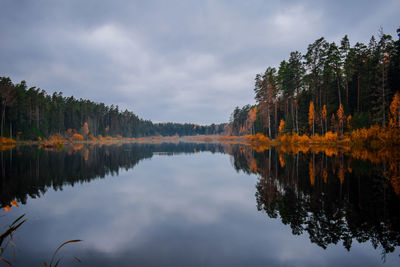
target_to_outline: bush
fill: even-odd
[[[71,139],[74,141],[83,141],[84,139],[83,135],[76,133],[72,135]]]
[[[0,145],[3,144],[14,144],[17,142],[11,138],[5,137],[1,137],[0,135]]]

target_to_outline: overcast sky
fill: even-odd
[[[380,26],[389,34],[396,38],[395,30],[400,26],[400,0],[340,1],[277,1],[270,0],[182,1],[85,0],[49,1],[31,0],[0,0],[0,76],[8,76],[15,82],[26,81],[29,86],[37,86],[49,92],[62,91],[64,95],[117,105],[122,109],[127,108],[143,118],[156,121],[192,122],[202,124],[226,122],[235,106],[254,103],[253,94],[254,76],[270,66],[278,66],[280,61],[288,58],[290,52],[297,50],[304,52],[308,44],[322,36],[329,41],[338,41],[347,33],[353,46],[356,41],[367,42],[372,34],[377,35]]]

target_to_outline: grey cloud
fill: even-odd
[[[30,85],[44,88],[47,92],[63,91],[66,96],[72,95],[111,105],[115,104],[133,111],[142,117],[156,121],[168,121],[201,123],[226,122],[235,106],[253,103],[253,80],[256,73],[263,72],[267,66],[276,66],[294,50],[304,51],[309,43],[322,36],[331,41],[338,41],[347,33],[353,43],[359,41],[366,42],[382,26],[386,32],[393,34],[398,25],[397,12],[400,8],[398,1],[386,1],[382,3],[375,1],[263,1],[259,0],[247,1],[82,1],[70,1],[3,1],[0,10],[0,76],[10,76],[16,83],[23,79]]]

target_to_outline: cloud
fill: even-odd
[[[398,23],[396,11],[400,8],[398,1],[388,1],[383,4],[373,1],[364,1],[362,5],[340,1],[302,1],[168,1],[81,1],[10,1],[3,3],[0,12],[0,33],[2,37],[0,44],[0,75],[9,76],[16,82],[25,79],[29,85],[44,88],[47,92],[63,91],[66,96],[72,95],[111,105],[115,104],[133,111],[142,117],[156,121],[192,122],[201,124],[227,121],[234,107],[253,103],[253,81],[256,73],[262,72],[269,66],[278,66],[280,61],[287,58],[290,52],[296,50],[304,52],[308,44],[323,35],[328,41],[337,41],[347,33],[352,40],[366,42],[382,25],[388,33],[394,33]]]

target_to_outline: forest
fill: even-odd
[[[191,123],[154,123],[149,120],[143,120],[133,113],[127,110],[123,111],[117,106],[112,105],[108,106],[102,103],[98,103],[83,99],[77,99],[72,96],[68,97],[64,97],[61,93],[53,93],[51,96],[39,88],[33,87],[28,88],[25,80],[17,84],[13,84],[10,78],[4,77],[0,77],[0,87],[1,131],[0,136],[7,137],[19,140],[35,140],[49,137],[50,135],[59,134],[63,135],[67,132],[74,132],[86,136],[90,133],[95,136],[119,136],[126,137],[161,136],[209,134],[216,134],[221,133],[224,129],[224,125],[217,125],[213,124],[206,126],[199,125]]]
[[[203,126],[192,123],[154,123],[140,118],[132,112],[119,110],[118,106],[108,106],[88,100],[65,97],[60,93],[48,94],[39,88],[27,86],[25,80],[15,85],[8,77],[0,77],[1,136],[21,140],[40,140],[56,134],[70,136],[76,133],[87,138],[89,134],[93,136],[130,137],[188,135],[206,134],[245,135],[263,134],[269,138],[291,143],[302,141],[310,142],[308,137],[312,137],[314,141],[345,140],[346,137],[354,143],[362,136],[365,144],[375,139],[390,144],[400,144],[400,56],[400,41],[385,33],[380,29],[378,38],[372,36],[368,44],[358,43],[351,45],[347,34],[342,38],[339,44],[329,42],[322,37],[309,44],[304,55],[298,51],[291,52],[288,59],[282,60],[278,68],[269,66],[264,73],[256,74],[254,89],[256,104],[234,109],[228,124],[215,124]],[[400,27],[397,31],[400,40]]]
[[[254,89],[256,105],[252,106],[236,107],[231,116],[226,132],[231,135],[241,135],[261,133],[271,138],[276,138],[281,134],[313,135],[317,134],[324,135],[328,132],[341,134],[363,128],[367,129],[375,125],[384,128],[390,125],[399,129],[400,107],[400,95],[395,93],[400,91],[400,40],[396,40],[390,35],[386,34],[380,29],[378,38],[372,36],[368,44],[358,43],[351,45],[349,37],[345,35],[338,45],[334,42],[329,42],[322,37],[309,44],[304,55],[298,51],[291,52],[288,59],[283,60],[278,67],[267,67],[265,72],[256,75]],[[400,38],[400,27],[396,31]]]

